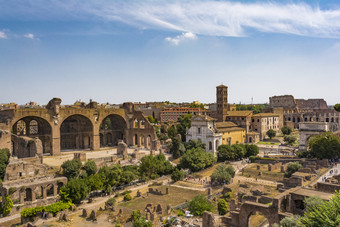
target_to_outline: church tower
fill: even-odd
[[[228,108],[228,87],[223,85],[220,85],[216,87],[216,96],[217,112],[217,116],[218,122],[226,121],[225,120],[225,118],[227,114]]]

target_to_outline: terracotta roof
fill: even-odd
[[[217,131],[220,132],[224,132],[239,131],[245,131],[245,129],[240,127],[229,127],[227,128],[217,128]]]
[[[217,122],[216,125],[217,128],[221,128],[232,127],[237,127],[237,124],[234,123],[229,121],[225,121],[227,122]]]
[[[227,111],[227,116],[238,116],[242,117],[242,116],[246,117],[252,114],[254,112],[252,111],[229,111],[228,113]]]
[[[216,121],[218,120],[207,115],[195,115],[191,117],[193,118],[192,119],[196,117],[199,117],[208,121]]]
[[[228,87],[222,84],[216,87]]]
[[[279,114],[271,113],[259,113],[257,114],[252,115],[255,117],[274,117],[279,116]]]

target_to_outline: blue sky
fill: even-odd
[[[254,103],[268,102],[270,96],[287,94],[291,94],[298,98],[323,98],[330,104],[340,103],[340,0],[318,1],[218,1],[192,0],[172,1],[90,0],[86,1],[76,0],[59,1],[55,0],[0,0],[0,103],[16,102],[22,104],[32,100],[44,105],[53,97],[61,97],[64,104],[70,104],[79,99],[87,101],[91,98],[99,102],[121,103],[127,101],[162,101],[189,102],[196,100],[209,103],[215,101],[215,87],[222,83],[229,87],[229,103],[250,103],[253,96]]]

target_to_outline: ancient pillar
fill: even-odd
[[[60,125],[56,125],[52,123],[52,139],[51,143],[52,143],[51,155],[60,155],[61,146],[60,133]]]
[[[20,189],[19,194],[19,198],[20,204],[24,204],[25,195],[25,191],[21,191]]]
[[[99,150],[100,148],[100,139],[99,128],[100,124],[96,122],[97,123],[93,123],[93,128],[91,142],[91,146],[90,144],[91,150]],[[107,137],[103,135],[103,139]]]
[[[42,198],[45,199],[47,198],[47,190],[46,186],[42,186]]]
[[[36,199],[35,188],[31,188],[32,198],[31,202],[32,201],[35,201]]]
[[[58,194],[57,190],[58,190],[57,184],[53,184],[53,196],[57,196]]]
[[[137,134],[137,143],[138,147],[141,147],[141,138],[140,134]]]

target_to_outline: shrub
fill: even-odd
[[[290,135],[292,131],[292,129],[290,127],[286,126],[285,126],[281,128],[281,131],[283,135]]]
[[[130,194],[126,194],[125,196],[124,194],[124,201],[128,201],[132,200],[132,196]]]
[[[72,202],[66,202],[60,201],[55,203],[54,203],[47,206],[43,206],[31,208],[26,208],[23,210],[20,213],[22,217],[35,217],[37,214],[38,213],[48,212],[53,214],[54,217],[58,212],[68,209],[75,204],[71,203]]]
[[[284,177],[288,178],[294,173],[301,168],[302,168],[302,165],[298,162],[290,162],[287,167],[287,170],[285,174],[284,173]]]
[[[180,170],[176,168],[173,172],[171,176],[171,178],[174,182],[178,181],[183,180],[184,176],[185,178],[186,173],[182,170]]]
[[[114,206],[116,202],[116,199],[115,198],[111,198],[109,199],[104,203],[108,206]]]
[[[284,140],[287,144],[292,145],[294,144],[297,139],[295,136],[291,135],[285,135],[284,138]]]
[[[87,160],[84,166],[84,169],[86,172],[88,176],[95,174],[97,171],[97,167],[96,163],[92,160],[88,160],[88,162]]]
[[[225,215],[229,209],[228,203],[223,199],[220,199],[218,202],[218,211],[220,215]]]
[[[178,216],[184,216],[184,214],[182,210],[178,210],[177,215]]]
[[[205,210],[206,211],[210,211],[210,213],[213,209],[213,206],[206,197],[202,195],[199,195],[195,197],[188,203],[188,208],[190,212],[196,216],[202,216]]]
[[[211,176],[211,180],[212,182],[225,183],[229,183],[232,177],[233,178],[235,174],[235,172],[234,168],[230,165],[229,165],[222,164],[218,166],[212,174]]]
[[[3,216],[8,216],[6,215],[10,214],[11,210],[13,207],[13,202],[10,197],[11,196],[6,196],[6,200],[5,204],[2,209],[2,212]]]

